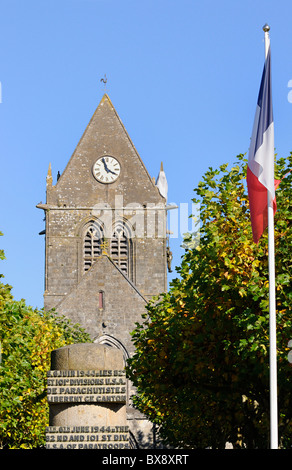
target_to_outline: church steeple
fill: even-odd
[[[99,324],[90,319],[95,306],[89,307],[93,298],[88,286],[84,291],[84,303],[77,306],[72,299],[77,291],[81,299],[80,281],[85,287],[87,277],[102,255],[109,257],[117,268],[116,274],[128,280],[134,290],[146,300],[166,290],[167,282],[166,231],[166,209],[167,185],[162,163],[157,183],[153,181],[128,134],[108,95],[105,93],[100,102],[60,177],[53,186],[52,169],[50,162],[46,179],[47,189],[47,203],[36,206],[46,211],[46,253],[45,286],[45,309],[55,308],[61,312],[66,298],[66,310],[69,303],[72,307],[72,317],[80,317],[78,321],[94,335],[98,334]],[[105,305],[103,313],[106,316],[110,294],[116,288],[114,278],[109,278],[108,273],[104,271],[99,273],[100,290],[104,292]],[[100,269],[105,269],[106,263],[100,263]]]
[[[125,206],[129,203],[138,203],[142,205],[147,202],[160,203],[164,202],[156,188],[145,166],[127,132],[108,95],[104,94],[99,104],[85,130],[77,146],[55,186],[55,190],[48,195],[47,203],[52,205],[65,204],[68,208],[73,200],[75,205],[90,207],[101,201],[114,205],[115,196],[123,194]],[[119,164],[121,170],[118,178],[107,181],[98,180],[94,171],[94,165],[100,158],[111,157]],[[113,169],[106,168],[108,176],[112,176]],[[101,161],[100,168],[105,164]],[[111,183],[106,188],[105,183]]]

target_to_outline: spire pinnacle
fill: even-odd
[[[52,174],[51,163],[49,163],[48,174],[47,172],[46,182],[47,186],[52,186],[53,181]]]

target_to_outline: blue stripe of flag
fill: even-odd
[[[266,131],[270,125],[273,121],[272,95],[271,76],[271,56],[270,47],[269,47],[267,56],[265,62],[264,68],[261,81],[257,104],[259,106],[260,110],[258,126],[254,153],[256,154],[257,151],[263,142],[263,136]]]

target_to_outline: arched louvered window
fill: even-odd
[[[132,280],[132,271],[133,273],[132,264],[132,244],[130,234],[128,228],[124,222],[118,222],[115,226],[112,238],[110,244],[110,255],[112,259],[121,270],[128,278]]]
[[[87,226],[85,230],[83,246],[84,273],[90,269],[94,262],[101,254],[101,246],[103,242],[103,230],[101,226],[95,222],[90,222]]]

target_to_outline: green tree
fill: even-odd
[[[223,448],[228,441],[235,447],[267,448],[269,444],[269,353],[268,270],[268,251],[267,232],[264,233],[258,245],[254,244],[252,239],[246,183],[246,160],[243,155],[239,155],[233,167],[228,170],[228,165],[223,165],[217,170],[209,168],[195,191],[196,195],[193,201],[200,204],[200,244],[194,243],[194,235],[189,234],[185,241],[186,250],[180,267],[176,268],[181,277],[172,282],[168,293],[161,295],[149,304],[142,324],[138,324],[132,335],[136,350],[128,365],[128,375],[137,388],[137,394],[133,399],[134,405],[158,425],[160,436],[169,445],[185,448]],[[275,219],[278,373],[279,401],[279,435],[283,447],[292,445],[292,375],[291,364],[287,361],[288,342],[292,337],[291,301],[292,205],[291,173],[292,155],[285,160],[280,158],[276,165],[276,177],[282,181],[277,191],[278,210]]]
[[[11,300],[12,298],[11,290],[12,288],[11,286],[7,284],[5,286],[0,280],[0,309],[1,307],[1,302],[3,302],[5,300]],[[0,249],[0,260],[4,260],[5,259],[5,255],[4,250]],[[3,274],[0,273],[0,279],[4,277]],[[0,236],[3,236],[3,234],[4,233],[0,232]]]
[[[0,447],[17,448],[32,448],[41,446],[45,444],[45,429],[49,422],[48,417],[48,407],[46,393],[46,374],[50,367],[50,354],[52,350],[68,344],[91,341],[89,336],[79,325],[75,325],[65,318],[53,312],[46,312],[27,306],[24,300],[15,301],[11,293],[11,286],[0,283],[0,340],[1,352],[0,375]],[[4,252],[0,251],[0,258],[4,260]]]

